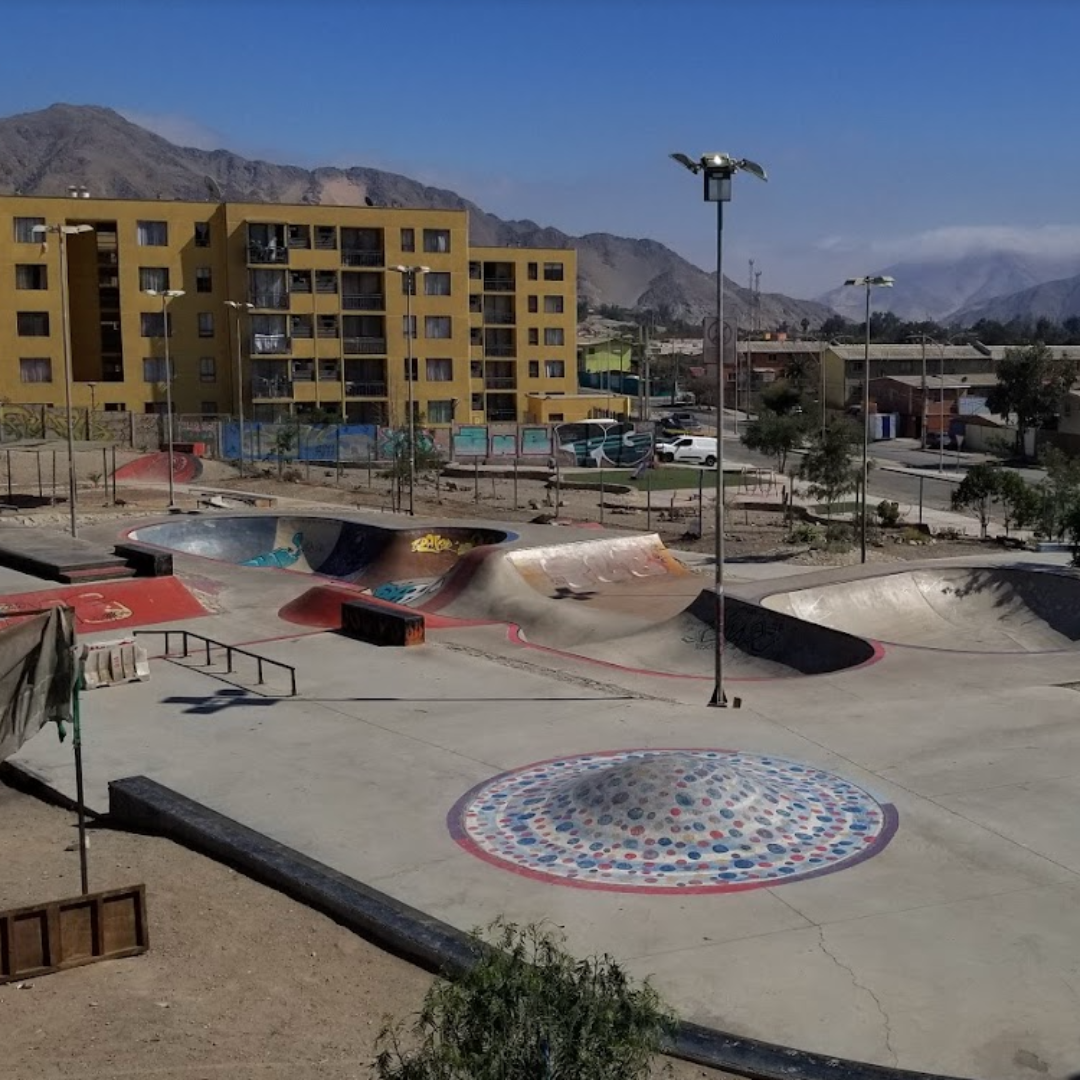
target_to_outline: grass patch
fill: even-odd
[[[697,489],[700,481],[704,490],[716,490],[716,470],[666,466],[661,468],[650,470],[647,476],[634,480],[629,473],[618,482],[626,483],[643,492],[647,487],[653,491]],[[724,489],[739,488],[743,486],[742,474],[737,473],[724,473]]]

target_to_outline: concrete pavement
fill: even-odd
[[[216,613],[183,625],[297,665],[301,693],[296,700],[228,686],[201,670],[155,659],[152,681],[86,694],[84,734],[90,804],[103,808],[108,780],[140,772],[461,928],[486,923],[497,915],[561,924],[577,951],[608,950],[655,984],[685,1017],[761,1038],[878,1063],[988,1078],[1066,1075],[1076,1069],[1075,996],[1080,984],[1080,849],[1073,824],[1080,806],[1080,729],[1075,725],[1077,649],[1003,655],[890,645],[871,666],[819,676],[733,683],[745,705],[723,711],[705,708],[709,680],[664,677],[530,648],[494,625],[429,630],[429,645],[407,650],[378,649],[332,634],[299,634],[274,613],[311,584],[309,577],[179,555],[176,571],[212,601]],[[897,835],[870,859],[829,874],[736,892],[654,894],[590,889],[529,877],[476,857],[452,837],[447,816],[469,789],[511,769],[592,752],[666,747],[714,747],[798,761],[842,777],[899,815]],[[18,762],[69,794],[74,786],[68,750],[45,730],[25,747]],[[749,600],[871,576],[871,567],[732,584],[732,593]],[[537,536],[571,539],[567,532],[536,527]],[[988,561],[1038,565],[1031,558]]]

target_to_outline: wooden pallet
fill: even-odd
[[[33,978],[93,962],[137,955],[148,950],[145,885],[125,887],[57,901],[0,911],[0,983]]]

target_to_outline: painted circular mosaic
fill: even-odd
[[[502,868],[576,887],[659,892],[707,892],[769,887],[838,870],[874,855],[886,845],[897,827],[895,810],[844,778],[813,766],[771,756],[712,749],[650,749],[588,754],[539,763],[487,780],[460,799],[449,815],[450,830],[464,848]]]

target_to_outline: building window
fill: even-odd
[[[306,224],[290,224],[287,229],[287,247],[294,249],[310,249],[311,245],[310,226]]]
[[[216,382],[216,358],[212,356],[202,356],[199,361],[199,377],[201,382],[208,383]]]
[[[483,361],[473,360],[470,363],[470,378],[475,379],[479,379],[483,377]]]
[[[535,262],[529,262],[527,265],[527,276],[528,280],[538,280],[538,264]]]
[[[151,357],[143,359],[143,382],[153,384],[168,382],[167,369],[164,357]]]
[[[428,253],[449,253],[451,249],[450,240],[450,231],[442,229],[423,229],[423,252]]]
[[[50,332],[49,312],[18,312],[17,317],[17,336],[32,337],[48,337]]]
[[[216,415],[218,412],[218,405],[216,401],[203,401],[200,408],[201,414],[205,416],[210,415]]]
[[[295,293],[310,293],[312,290],[311,270],[291,270],[289,276],[289,291]]]
[[[478,281],[482,280],[482,264],[478,261],[469,261],[468,273],[469,279]]]
[[[36,226],[45,226],[45,219],[41,217],[14,217],[14,243],[41,243],[43,237],[33,231]]]
[[[538,296],[534,295],[528,295],[528,307],[527,309],[530,314],[538,313]]]
[[[431,339],[446,339],[452,337],[452,320],[450,316],[425,316],[425,337]]]
[[[168,246],[168,231],[167,222],[161,221],[138,221],[137,226],[137,245],[142,246]]]
[[[410,359],[406,358],[403,362],[403,379],[406,381],[418,381],[418,358],[414,357]]]
[[[47,290],[47,269],[46,265],[28,264],[21,264],[16,266],[16,289],[23,290]]]
[[[196,291],[200,293],[209,293],[213,291],[212,280],[212,269],[209,267],[197,267],[195,273],[196,287]]]
[[[157,267],[139,267],[139,289],[143,292],[152,291],[163,292],[169,290],[170,286],[169,268]]]
[[[211,242],[210,222],[196,222],[194,225],[194,245],[197,247],[209,247]]]
[[[564,281],[564,264],[560,262],[544,262],[543,280],[548,281]]]
[[[424,275],[424,287],[425,295],[432,296],[451,296],[451,274],[447,272],[430,272]]]
[[[211,312],[198,312],[198,333],[199,337],[206,338],[214,336],[214,314]]]
[[[401,228],[400,233],[400,245],[401,251],[410,253],[415,252],[415,230],[412,228]]]
[[[531,346],[535,346],[539,345],[539,330],[536,328],[528,328],[528,344]]]
[[[544,314],[564,314],[564,297],[560,295],[546,295],[544,298]]]
[[[548,327],[544,329],[544,346],[563,346],[565,343],[565,331],[561,328],[556,328]]]
[[[315,288],[316,292],[326,294],[338,294],[338,275],[336,271],[330,270],[315,270]]]
[[[564,414],[560,412],[561,413],[550,413],[548,418],[549,422],[556,423],[564,422]]]
[[[535,360],[528,361],[528,376],[531,378],[539,378],[539,361]]]
[[[159,337],[163,336],[162,330],[163,326],[163,317],[161,312],[141,312],[140,317],[140,336],[148,338]],[[168,319],[169,336],[172,336],[173,322],[171,314]]]
[[[436,400],[427,402],[427,419],[430,424],[449,424],[453,422],[454,416],[454,400]]]
[[[315,228],[315,248],[321,250],[336,250],[337,246],[337,230],[336,226],[317,225]]]
[[[20,381],[24,383],[52,383],[52,363],[50,358],[23,358],[19,360],[20,376]]]
[[[561,360],[548,360],[544,362],[545,378],[552,379],[561,379],[565,377],[565,362]]]
[[[405,337],[417,338],[417,316],[414,315],[402,316],[402,332]]]
[[[431,382],[453,382],[453,366],[452,359],[436,359],[428,358],[426,362],[426,381]]]

